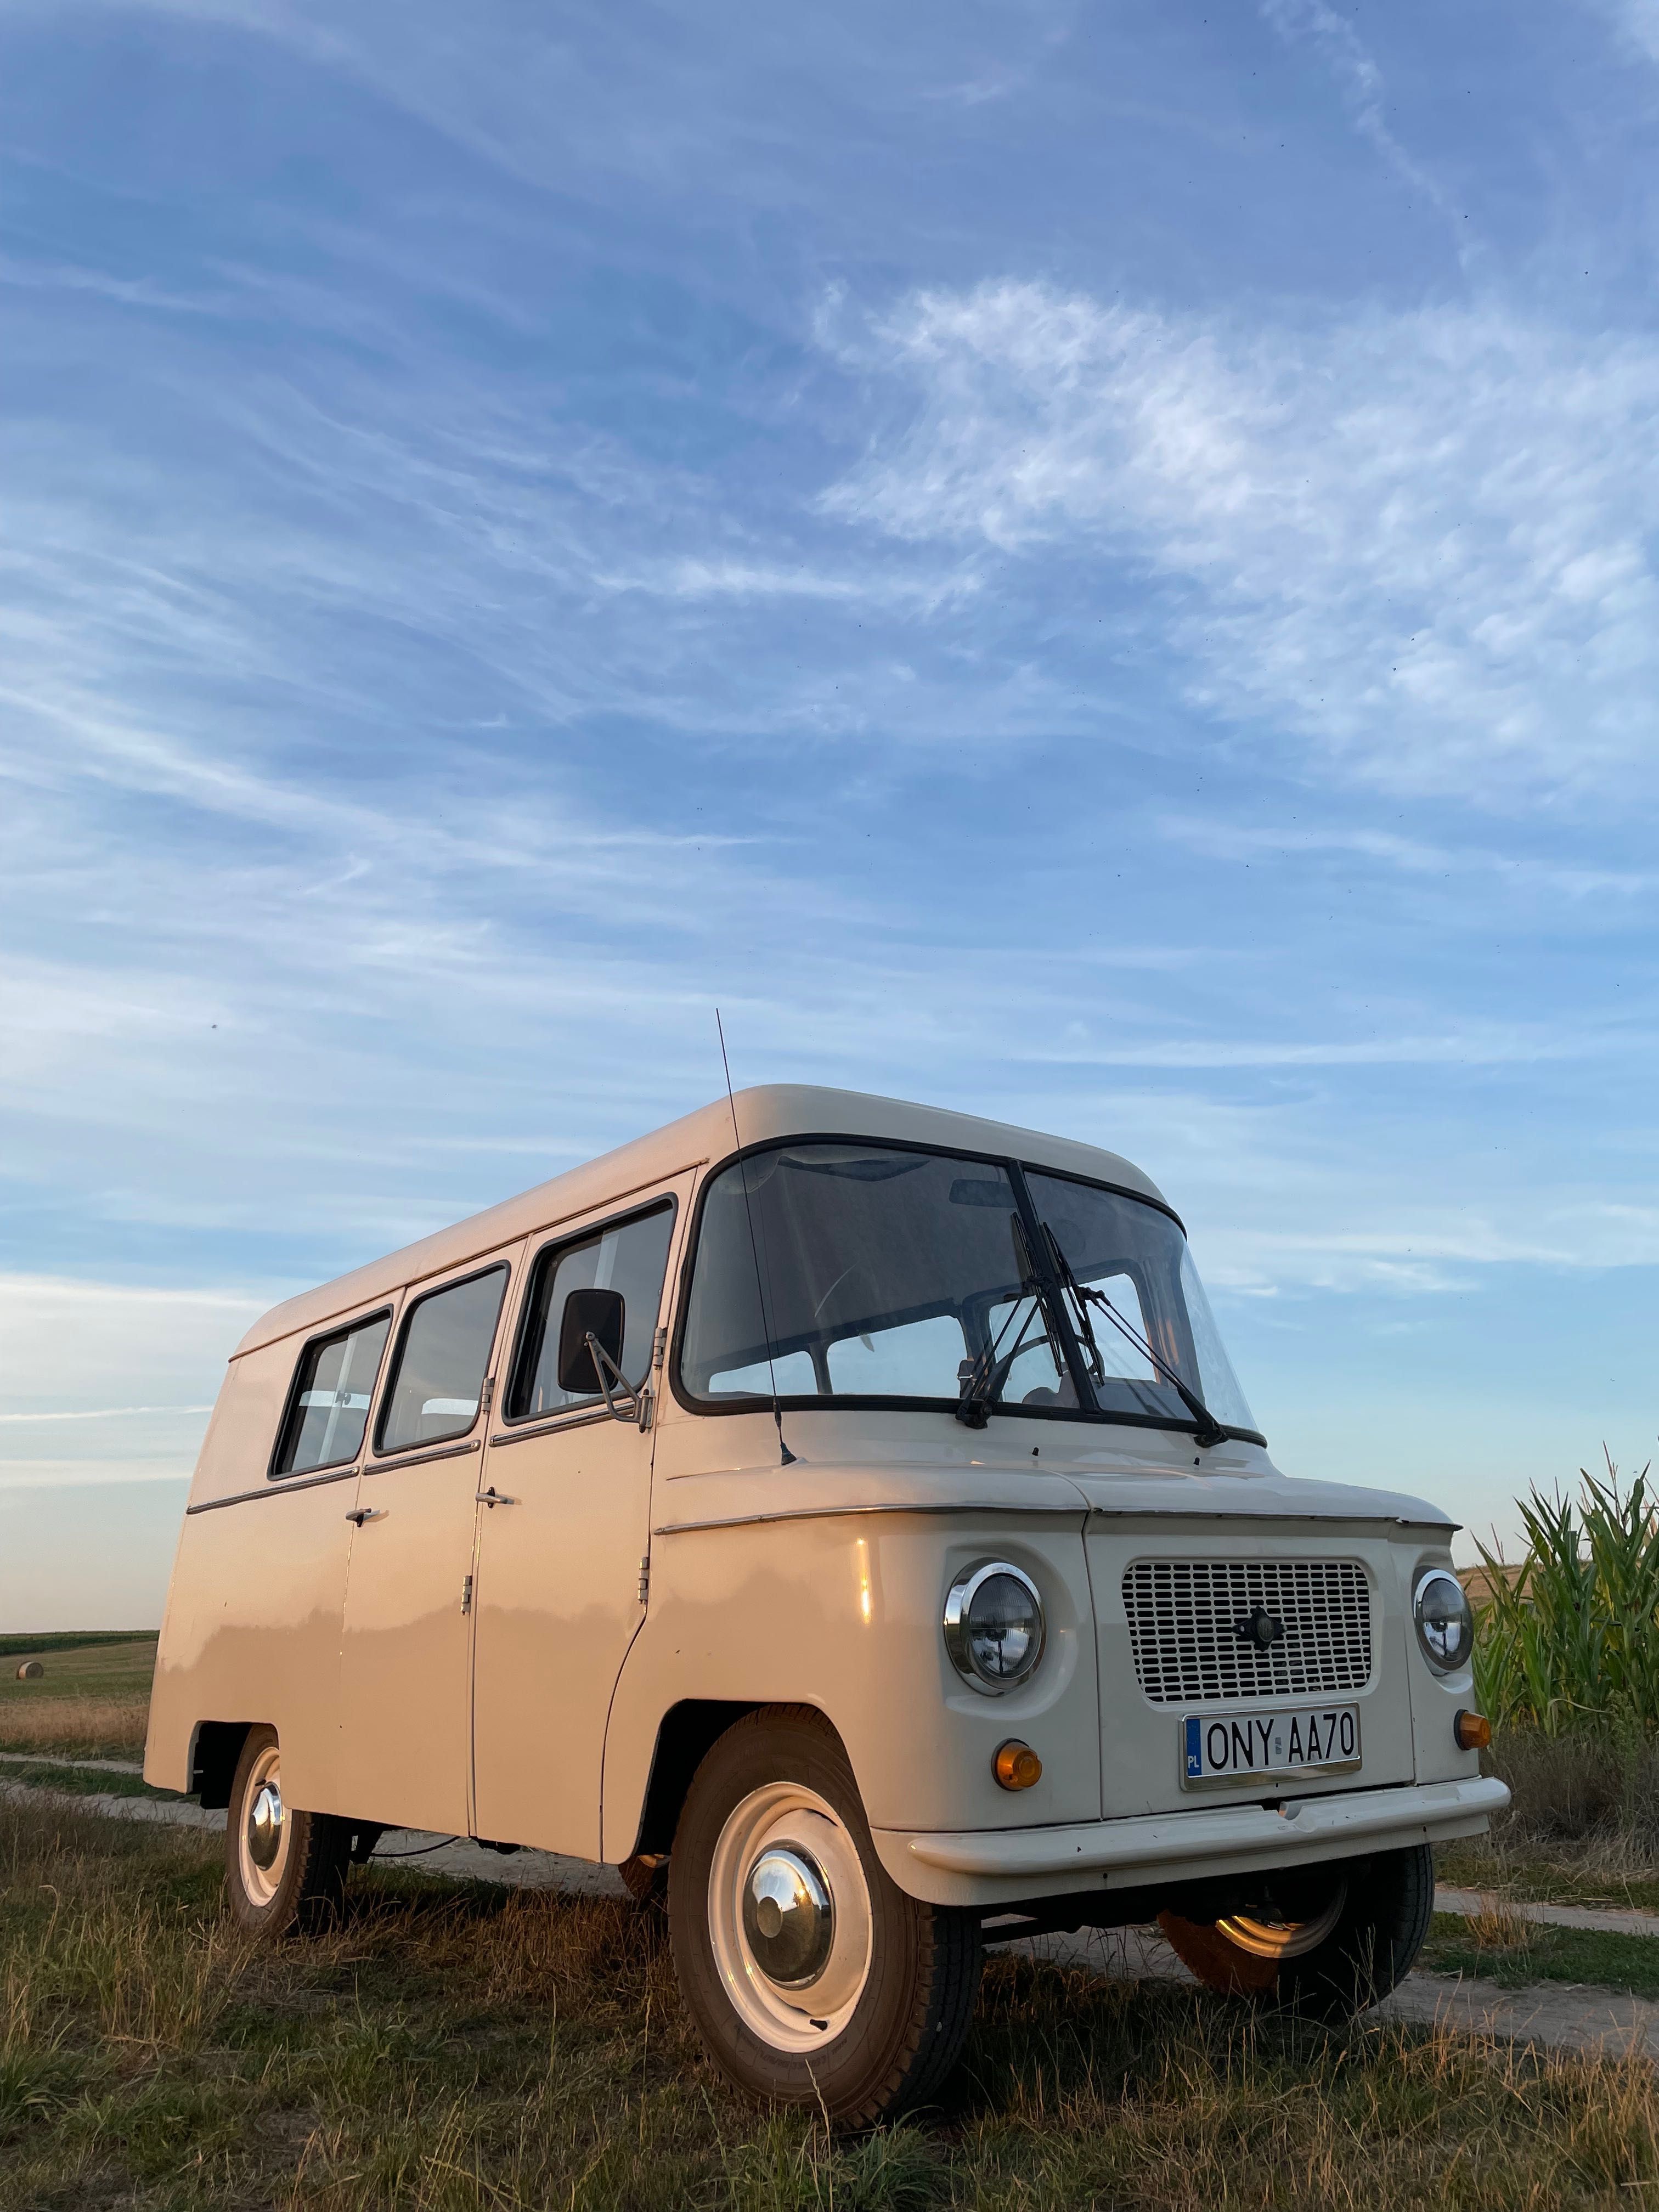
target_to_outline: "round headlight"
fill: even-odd
[[[946,1648],[956,1668],[975,1688],[994,1695],[1028,1679],[1041,1658],[1045,1638],[1045,1620],[1040,1596],[1033,1582],[1023,1571],[1006,1562],[992,1561],[979,1565],[954,1582],[945,1601],[943,1626]]]
[[[1425,1658],[1437,1671],[1449,1673],[1468,1665],[1472,1648],[1474,1631],[1473,1616],[1466,1594],[1455,1575],[1444,1569],[1436,1569],[1425,1575],[1418,1583],[1413,1610],[1418,1638]]]

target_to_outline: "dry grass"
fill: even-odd
[[[1547,1738],[1537,1730],[1521,1729],[1503,1734],[1482,1763],[1510,1784],[1514,1802],[1486,1839],[1455,1844],[1440,1853],[1441,1880],[1466,1887],[1503,1891],[1527,1898],[1620,1904],[1659,1910],[1659,1751],[1645,1741],[1609,1741],[1590,1730]]]
[[[9,1700],[0,1705],[0,1749],[57,1751],[76,1756],[138,1758],[143,1753],[148,1715],[146,1700],[77,1695]]]
[[[1534,1932],[1534,1925],[1514,1903],[1494,1891],[1483,1893],[1478,1911],[1464,1917],[1462,1925],[1464,1940],[1477,1951],[1511,1954],[1528,1949]]]
[[[1395,2027],[1333,2036],[1265,2021],[1174,1985],[1103,1984],[1056,1966],[1003,1958],[993,1963],[970,2057],[941,2112],[862,2142],[832,2142],[811,2118],[753,2113],[726,2095],[682,2015],[658,1922],[630,1906],[375,1872],[362,1881],[345,1925],[322,1942],[263,1953],[231,1931],[218,1908],[215,1849],[201,1838],[10,1805],[0,1809],[0,2203],[46,2212],[119,2205],[140,2212],[232,2204],[355,2212],[576,2212],[790,2211],[911,2212],[946,2206],[1025,2212],[1052,2207],[1547,2207],[1638,2202],[1659,2184],[1659,2089],[1644,2062],[1530,2056],[1466,2038]]]

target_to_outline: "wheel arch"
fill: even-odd
[[[757,1710],[763,1701],[687,1698],[672,1706],[659,1719],[632,1854],[663,1855],[670,1851],[680,1810],[697,1766],[720,1735],[747,1713]]]
[[[193,1729],[191,1744],[189,1793],[196,1796],[204,1809],[226,1809],[229,1806],[231,1789],[245,1741],[252,1727],[270,1724],[261,1721],[202,1721]]]

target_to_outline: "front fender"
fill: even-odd
[[[842,1738],[872,1826],[913,1830],[974,1830],[1097,1820],[1101,1813],[1100,1729],[1094,1624],[1081,1515],[963,1509],[948,1512],[864,1509],[766,1522],[663,1529],[653,1540],[649,1613],[628,1655],[614,1695],[605,1746],[602,1814],[603,1856],[619,1862],[635,1849],[664,1717],[684,1700],[809,1705],[823,1711]],[[1030,1575],[1042,1595],[1048,1628],[1045,1654],[1030,1681],[997,1698],[975,1691],[953,1668],[939,1626],[945,1594],[958,1572],[993,1558],[1006,1558]],[[1042,1780],[1023,1793],[1004,1791],[992,1773],[995,1750],[1012,1735],[1033,1744],[1044,1763]]]

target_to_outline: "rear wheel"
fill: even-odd
[[[1261,1900],[1249,1911],[1201,1924],[1165,1912],[1158,1924],[1182,1963],[1206,1987],[1333,2020],[1363,2009],[1386,1996],[1409,1972],[1427,1932],[1435,1887],[1431,1850],[1424,1844],[1404,1850],[1287,1871],[1273,1879]]]
[[[226,1832],[226,1885],[230,1912],[239,1925],[253,1933],[276,1937],[294,1930],[312,1932],[338,1914],[352,1838],[350,1823],[292,1808],[283,1796],[281,1749],[275,1729],[260,1724],[248,1730],[231,1787]]]
[[[717,1741],[698,1768],[680,1817],[669,1866],[670,1930],[678,1978],[687,2005],[717,2065],[738,2087],[765,2101],[813,2106],[845,2126],[868,2126],[911,2108],[932,2094],[956,2063],[969,2027],[982,1957],[977,1916],[926,1905],[902,1893],[880,1867],[845,1751],[821,1716],[808,1709],[781,1708],[747,1716]]]

